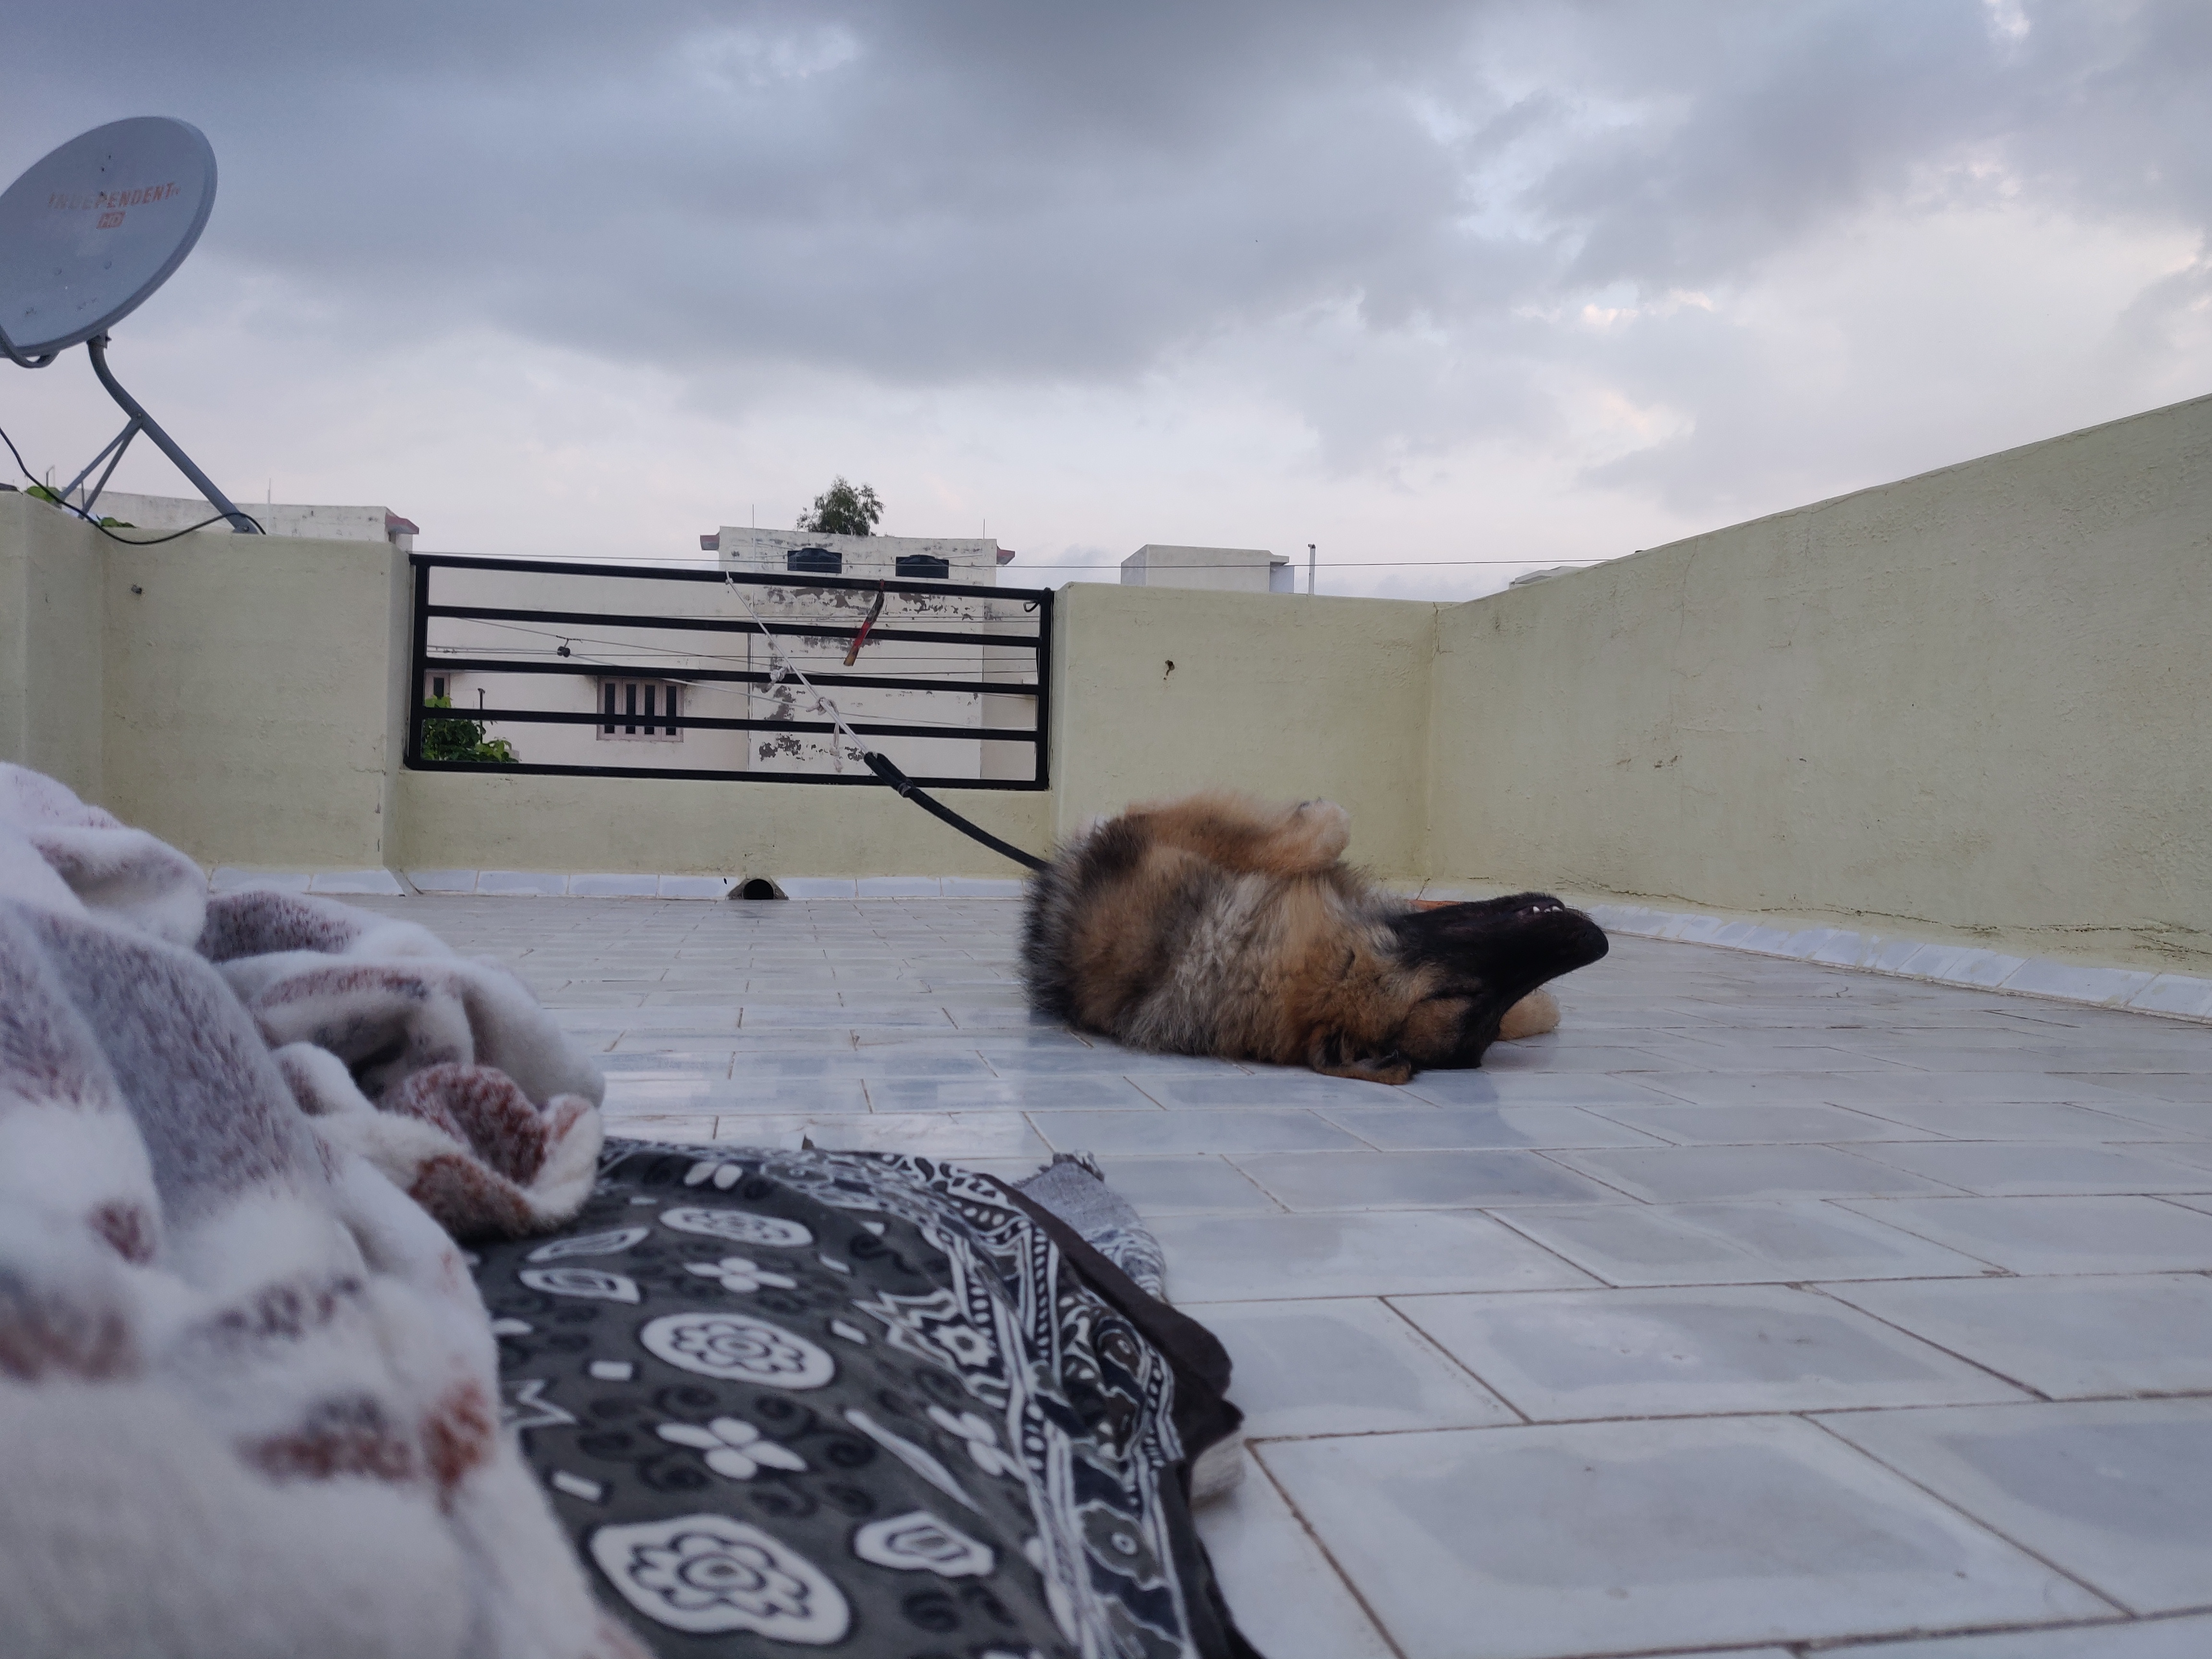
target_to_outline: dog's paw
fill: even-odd
[[[1561,1012],[1554,996],[1547,990],[1539,988],[1508,1008],[1498,1030],[1498,1040],[1509,1041],[1545,1034],[1558,1029]]]
[[[1290,824],[1291,836],[1300,854],[1299,861],[1315,869],[1323,868],[1340,858],[1349,843],[1351,818],[1348,811],[1332,800],[1315,799],[1301,803],[1295,810]]]

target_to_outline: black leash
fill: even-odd
[[[900,769],[881,754],[871,751],[863,756],[866,764],[902,798],[910,800],[950,826],[1032,871],[1042,871],[1048,867],[1047,861],[1016,848],[977,826],[922,792]]]

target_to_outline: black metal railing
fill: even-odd
[[[871,748],[890,755],[921,786],[1038,791],[1048,787],[1052,592],[947,582],[414,555],[413,692],[405,762],[416,770],[881,785],[860,758]],[[880,592],[884,602],[851,668],[843,662]]]

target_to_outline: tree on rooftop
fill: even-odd
[[[871,485],[854,485],[839,474],[827,490],[816,496],[810,510],[800,516],[796,527],[801,531],[819,534],[871,535],[884,508]]]
[[[505,764],[519,763],[520,757],[507,739],[488,739],[485,723],[463,719],[425,720],[422,728],[422,750],[427,760]],[[425,708],[444,709],[452,708],[451,696],[434,696],[424,699]]]

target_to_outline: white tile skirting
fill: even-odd
[[[2212,1020],[2212,980],[2176,974],[2098,967],[2048,958],[2024,958],[1974,946],[1927,941],[1817,926],[1793,928],[1711,915],[1670,912],[1633,905],[1598,902],[1584,908],[1606,930],[1645,938],[1706,945],[1949,985],[1996,990],[2197,1020]],[[1474,896],[1442,889],[1424,889],[1426,897]]]
[[[391,871],[380,868],[311,872],[263,870],[228,866],[216,867],[210,878],[210,892],[220,894],[256,889],[333,896],[404,896],[409,890]]]
[[[441,896],[483,895],[532,897],[648,897],[663,899],[724,900],[743,878],[728,876],[410,869],[401,878],[386,869],[307,872],[263,870],[228,866],[216,867],[210,878],[211,891],[223,893],[254,888],[332,896],[403,896],[410,891]],[[1017,897],[1024,890],[1021,880],[951,877],[882,876],[864,878],[771,877],[788,899],[865,899],[935,897]]]

